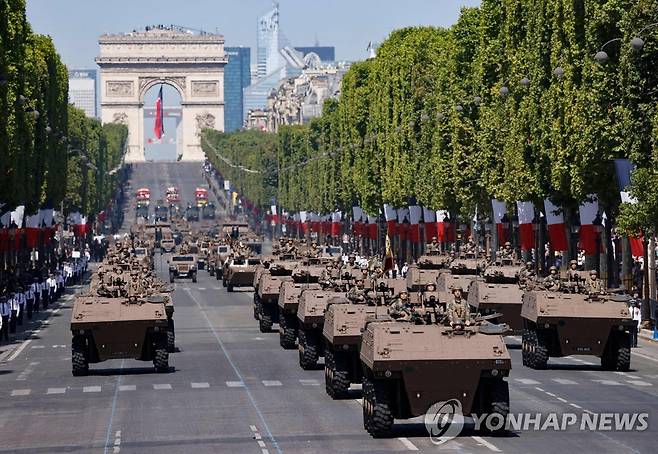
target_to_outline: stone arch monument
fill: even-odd
[[[126,124],[129,130],[127,162],[144,162],[144,96],[149,89],[160,84],[166,84],[177,90],[181,98],[182,118],[177,133],[180,144],[179,153],[182,161],[202,161],[205,157],[200,144],[200,132],[202,128],[211,128],[223,131],[224,123],[224,70],[227,60],[224,50],[224,39],[222,35],[205,33],[174,26],[153,26],[139,32],[103,35],[99,39],[100,53],[95,62],[100,66],[101,119],[105,123],[118,122]]]

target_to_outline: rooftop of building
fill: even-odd
[[[224,43],[224,35],[217,33],[212,33],[197,29],[171,24],[173,25],[150,25],[146,26],[142,29],[135,29],[130,32],[102,34],[99,39],[100,44],[114,42],[137,41],[158,41],[163,40],[170,41],[172,40],[190,42],[213,42]]]

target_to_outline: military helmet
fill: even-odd
[[[549,269],[550,272],[554,272],[553,271],[557,272],[557,267],[555,266],[551,266]]]
[[[431,283],[426,285],[426,291],[431,292],[435,291],[436,289],[436,288],[435,284]]]
[[[589,274],[591,275],[589,276],[594,276],[598,275],[598,271],[596,270],[591,270]]]
[[[405,300],[408,299],[408,293],[406,291],[402,291],[401,293],[400,291],[399,297],[401,300]]]
[[[577,260],[572,260],[568,263],[571,265],[578,265],[578,264]]]
[[[504,245],[505,247],[510,246],[511,248],[511,242],[507,241],[507,243],[506,241]]]
[[[531,261],[527,261],[526,264],[526,266],[532,266],[533,264],[533,262]]]

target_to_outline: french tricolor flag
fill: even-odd
[[[533,228],[534,210],[534,206],[532,202],[522,201],[518,201],[517,203],[521,249],[525,251],[533,250],[535,240]]]
[[[156,111],[154,129],[154,134],[159,141],[164,135],[163,110],[163,88],[161,85],[158,96],[155,106]]]
[[[553,204],[549,199],[545,199],[544,202],[548,232],[552,249],[555,251],[568,251],[568,246],[565,229],[565,224],[563,214],[559,211],[559,207]]]
[[[507,207],[505,202],[494,199],[492,199],[493,220],[497,230],[498,242],[500,244],[504,244],[507,240],[506,233],[502,222],[502,218],[507,214]]]
[[[425,234],[425,238],[426,242],[431,242],[432,238],[436,236],[438,240],[437,231],[436,216],[436,212],[425,207],[423,207],[423,215]]]
[[[390,237],[394,236],[396,232],[397,221],[398,219],[398,214],[395,208],[388,204],[384,204],[384,213],[387,224],[387,232]]]
[[[598,201],[595,195],[590,195],[588,196],[591,201],[586,201],[581,204],[579,209],[581,226],[580,231],[580,241],[582,249],[584,250],[586,255],[594,255],[597,253],[595,228],[593,222],[597,215],[599,207],[598,205]]]

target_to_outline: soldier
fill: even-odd
[[[361,303],[365,301],[365,296],[366,292],[364,284],[364,280],[360,278],[356,278],[355,285],[351,287],[346,296],[351,302],[356,303]]]
[[[509,241],[505,242],[504,247],[500,252],[500,259],[503,260],[510,260],[512,261],[516,259],[516,254],[512,247],[511,243]]]
[[[534,280],[536,276],[533,266],[533,261],[527,261],[525,266],[520,269],[518,273],[519,281],[519,286],[527,286],[530,282]]]
[[[286,254],[296,256],[297,254],[297,249],[295,245],[294,244],[292,239],[288,239],[285,251]]]
[[[427,244],[426,250],[429,255],[434,255],[439,253],[440,251],[440,246],[437,240],[437,236],[433,236],[431,240],[431,243]]]
[[[598,279],[598,272],[595,270],[591,270],[589,274],[590,274],[589,278],[586,282],[585,287],[588,294],[605,294],[605,287],[603,281]]]
[[[561,288],[561,281],[559,277],[557,267],[551,266],[549,270],[549,275],[543,280],[543,284],[546,289],[552,291],[559,291]]]
[[[579,283],[581,280],[580,274],[578,268],[578,264],[577,260],[571,260],[569,264],[570,266],[569,270],[568,271],[568,278],[569,282],[575,283]]]
[[[406,291],[402,291],[393,303],[389,306],[388,311],[389,316],[394,319],[400,321],[406,321],[410,320],[411,316],[411,312],[407,306],[408,302],[408,294]]]
[[[454,285],[451,289],[453,298],[452,302],[448,303],[447,310],[448,320],[451,327],[458,323],[463,322],[470,317],[470,310],[466,301],[463,297],[461,288]]]
[[[8,331],[9,333],[9,322],[11,314],[11,305],[6,295],[6,289],[2,288],[4,289],[0,289],[0,315],[1,319],[0,330],[0,340],[9,341]]]
[[[319,278],[318,283],[324,287],[329,287],[333,285],[334,277],[334,268],[332,263],[327,263]]]
[[[472,236],[469,236],[467,243],[465,243],[462,247],[462,252],[465,254],[472,255],[477,254],[477,245],[474,240]]]

